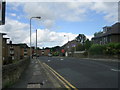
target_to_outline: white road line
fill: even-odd
[[[61,58],[60,60],[65,60]]]
[[[50,60],[47,61],[50,62]]]
[[[113,71],[119,72],[120,70],[116,69],[110,69]]]

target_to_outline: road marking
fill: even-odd
[[[116,69],[110,69],[113,71],[120,72],[120,70]]]
[[[47,61],[50,62],[50,60]]]
[[[44,63],[45,68],[46,68],[51,71],[51,72],[62,84],[69,90],[71,90],[71,88],[64,83],[52,70],[48,68],[49,67],[45,64]],[[39,60],[38,62],[41,64]]]
[[[47,64],[43,63],[44,64],[51,70],[58,76],[67,84],[71,87],[76,90],[79,90],[71,84],[59,74],[49,66]]]
[[[61,58],[60,60],[65,60]]]
[[[64,83],[53,71],[49,69],[58,80],[69,90],[71,90],[71,88]],[[45,64],[44,63],[44,65],[45,65]]]

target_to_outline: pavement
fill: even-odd
[[[94,60],[89,58],[89,59],[72,58],[70,57],[40,57],[40,59],[39,60],[45,63],[51,67],[67,80],[69,82],[77,88],[118,88],[118,81],[119,77],[118,77],[120,72],[119,67],[118,69],[119,63],[120,62],[115,61],[103,60],[105,59],[101,60]]]
[[[42,62],[36,59],[32,59],[28,67],[22,74],[19,80],[12,86],[9,88],[65,88],[63,84],[50,72],[51,71],[47,69],[42,63]]]

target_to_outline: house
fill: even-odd
[[[25,44],[12,44],[12,42],[11,40],[9,44],[7,44],[8,46],[8,56],[11,57],[12,60],[19,60],[24,58],[29,57],[29,47]]]
[[[9,44],[7,44],[8,48],[8,57],[10,57],[9,60],[11,57],[11,60],[20,60],[20,51],[21,49],[19,45],[17,44],[12,44],[12,42],[11,40]]]
[[[7,39],[10,39],[8,38],[7,38],[2,37],[7,34],[5,33],[0,33],[0,45],[1,43],[0,48],[0,59],[2,64],[4,64],[7,59],[8,61],[8,56],[7,43]]]
[[[111,26],[107,26],[103,27],[103,31],[101,32],[95,33],[93,39],[92,37],[92,42],[95,44],[105,44],[112,43],[116,43],[120,42],[120,22],[119,22],[115,23],[115,24]]]
[[[7,39],[10,39],[8,38],[4,38],[3,36],[2,45],[3,43],[2,47],[3,45],[2,50],[2,55],[3,59],[2,57],[3,61],[5,60],[8,60],[8,52],[7,43]]]
[[[7,34],[5,33],[0,33],[0,64],[4,63],[3,62],[3,55],[4,57],[3,52],[4,54],[3,49],[3,48],[6,43],[6,41],[3,45],[3,36]]]
[[[73,41],[70,41],[61,47],[61,48],[65,50],[65,54],[66,56],[70,56],[75,50],[76,52],[76,46],[80,43],[75,40],[71,40]],[[74,47],[74,51],[73,49]]]
[[[24,43],[23,44],[21,43],[21,44],[18,44],[20,46],[20,59],[26,58],[29,57],[30,54],[30,49],[27,44]],[[29,50],[29,51],[28,50]],[[29,53],[28,53],[29,52]]]
[[[38,52],[39,56],[48,56],[49,52],[50,54],[50,49],[46,49],[48,48],[44,49],[39,49]]]

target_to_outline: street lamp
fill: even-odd
[[[66,37],[67,36],[68,38],[68,43],[69,41],[69,36],[66,35],[63,36]]]
[[[69,47],[70,43],[69,45],[69,36],[67,35],[64,35],[65,38],[67,36],[68,38],[68,44],[67,49],[68,51],[66,52],[66,56],[68,56],[70,45]]]
[[[41,19],[41,17],[31,17],[30,20],[30,61],[31,59],[31,55],[32,57],[31,50],[31,20],[34,18]]]

